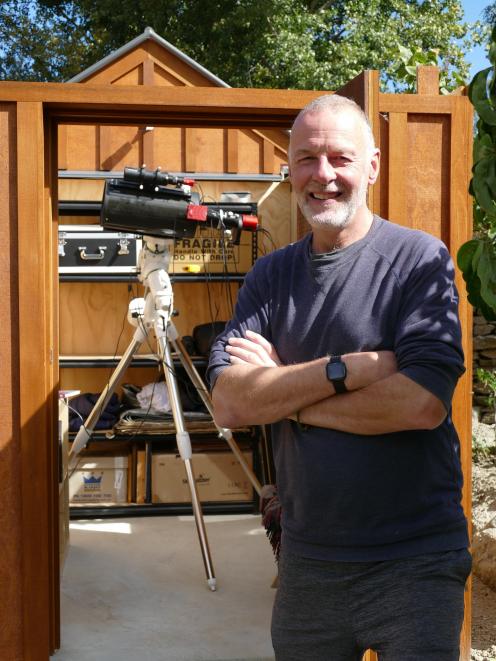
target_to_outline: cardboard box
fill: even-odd
[[[250,501],[254,498],[252,486],[240,464],[232,452],[216,451],[218,452],[193,452],[192,465],[200,501],[205,502],[240,501]],[[191,503],[191,496],[186,474],[184,463],[178,454],[153,454],[152,465],[152,503]],[[253,462],[252,451],[243,451],[247,464],[251,467]]]
[[[126,503],[128,491],[128,456],[94,456],[94,457],[82,457],[77,468],[70,477],[69,484],[69,497],[71,503]]]
[[[256,252],[256,235],[246,231],[242,232],[238,246],[230,239],[223,238],[218,230],[198,227],[194,238],[176,239],[169,269],[169,273],[189,273],[193,274],[200,273],[247,273],[253,265]]]

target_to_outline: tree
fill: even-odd
[[[0,6],[0,77],[36,80],[64,80],[74,75],[138,35],[149,25],[159,34],[231,85],[238,87],[259,87],[336,89],[365,69],[381,70],[383,86],[392,89],[405,89],[400,73],[405,60],[398,43],[412,52],[436,52],[449,87],[460,83],[452,75],[467,76],[468,68],[463,56],[469,47],[467,39],[474,34],[462,20],[462,10],[458,0],[315,0],[161,0],[5,0]]]
[[[67,79],[90,64],[94,60],[91,54],[92,34],[88,31],[75,7],[59,6],[57,10],[30,0],[3,0],[0,4],[0,79],[43,81]]]
[[[496,2],[493,2],[492,4],[486,7],[483,13],[484,22],[488,25],[492,27],[496,26]]]

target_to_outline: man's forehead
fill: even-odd
[[[294,153],[316,147],[332,146],[343,149],[362,149],[365,139],[365,128],[356,112],[331,112],[327,110],[319,110],[314,112],[309,112],[297,118],[290,135],[290,148]]]
[[[298,129],[301,126],[310,125],[339,126],[346,126],[350,125],[363,124],[362,118],[358,112],[352,108],[327,108],[323,107],[301,113],[297,116],[293,125],[292,130]]]

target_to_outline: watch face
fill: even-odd
[[[346,376],[346,367],[343,362],[339,361],[340,362],[329,362],[327,365],[327,376],[330,381],[339,380],[344,380]]]

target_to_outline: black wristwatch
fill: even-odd
[[[345,381],[347,374],[347,369],[345,364],[340,356],[331,356],[326,366],[326,374],[328,379],[333,385],[336,393],[339,394],[347,392]]]

